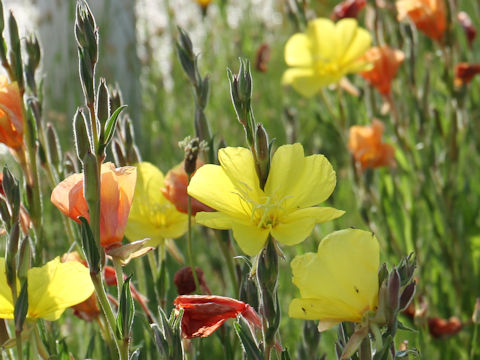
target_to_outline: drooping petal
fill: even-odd
[[[292,36],[287,42],[285,46],[284,54],[285,58],[285,62],[290,66],[299,67],[309,66],[313,63],[312,55],[311,42],[308,36],[302,33],[297,33]]]
[[[282,78],[282,84],[286,85],[290,85],[297,91],[302,95],[306,97],[311,97],[315,95],[321,88],[323,86],[328,83],[326,79],[321,78],[310,68],[290,68],[285,71]]]
[[[309,253],[295,258],[291,264],[293,275],[293,283],[300,289],[301,299],[328,299],[333,304],[339,304],[337,317],[335,314],[335,308],[317,309],[316,312],[329,311],[328,320],[345,318],[345,309],[351,309],[348,319],[356,318],[358,322],[365,311],[376,307],[378,300],[378,279],[377,272],[379,264],[379,248],[378,241],[372,233],[355,229],[336,231],[324,238],[320,244],[317,253]]]
[[[248,149],[240,147],[226,147],[228,148],[223,148],[218,151],[218,158],[222,168],[236,189],[241,192],[245,197],[258,203],[262,192],[259,185],[259,181],[257,173],[255,169],[255,165],[251,151]]]
[[[10,287],[8,286],[5,269],[5,259],[0,257],[0,318],[8,319],[12,319],[13,317],[14,308],[13,303],[11,291]]]
[[[234,217],[248,217],[251,210],[251,204],[242,199],[242,195],[234,185],[221,166],[208,164],[201,167],[192,178],[188,187],[188,194],[214,209],[221,212],[228,214]]]
[[[264,246],[266,242],[268,236],[270,232],[270,229],[266,229],[260,228],[252,224],[246,225],[241,223],[235,222],[232,227],[233,233],[233,237],[237,242],[242,251],[248,255],[252,256],[257,255]]]
[[[66,308],[80,303],[87,299],[94,291],[94,287],[90,277],[89,270],[83,264],[76,262],[71,262],[61,263],[58,257],[39,268],[33,268],[28,271],[28,289],[29,307],[27,317],[32,318],[41,318],[52,321],[57,320]]]
[[[278,241],[286,245],[295,245],[305,240],[311,233],[316,224],[332,220],[343,215],[344,211],[339,210],[327,207],[312,207],[298,210],[282,218],[279,225],[278,225],[272,229],[272,236]]]

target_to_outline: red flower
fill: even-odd
[[[177,310],[184,309],[182,321],[182,330],[184,338],[203,337],[207,337],[215,331],[227,320],[231,318],[235,318],[240,315],[244,317],[250,324],[258,328],[261,328],[261,321],[258,315],[252,307],[245,303],[231,298],[218,296],[188,295],[183,296],[178,296],[174,301]]]
[[[363,9],[366,5],[366,0],[346,0],[336,5],[332,13],[331,17],[333,21],[337,21],[344,18],[357,18],[359,11]]]
[[[470,49],[472,48],[472,43],[474,40],[476,36],[476,29],[473,24],[472,20],[466,12],[461,11],[457,14],[457,18],[464,30]]]
[[[428,324],[429,330],[432,336],[436,338],[444,338],[452,336],[458,333],[462,328],[462,324],[460,320],[456,317],[451,317],[449,320],[438,317],[433,317],[428,320]]]
[[[174,282],[177,288],[177,293],[180,295],[187,295],[195,292],[196,288],[195,282],[193,276],[192,268],[190,266],[184,267],[177,271],[174,277]],[[206,283],[203,272],[200,267],[196,267],[196,274],[198,282],[202,292],[208,294],[212,294]]]
[[[456,86],[459,87],[463,85],[467,84],[471,82],[474,76],[480,73],[480,63],[473,64],[469,63],[459,63],[455,68],[455,79],[454,81]]]

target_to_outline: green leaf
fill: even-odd
[[[81,223],[81,227],[82,247],[87,261],[89,265],[90,273],[98,274],[100,270],[100,255],[99,250],[88,222],[84,217],[79,217]]]
[[[245,330],[245,326],[243,328],[237,320],[234,324],[234,328],[242,344],[242,347],[245,352],[247,360],[259,360],[263,359],[262,353],[249,333],[249,331]]]
[[[112,139],[113,137],[119,114],[128,106],[126,105],[122,105],[114,111],[114,112],[110,117],[106,123],[104,131],[105,133],[105,140],[103,144],[101,144],[101,146],[102,150],[106,148]]]
[[[124,282],[122,288],[119,304],[119,310],[117,316],[117,333],[119,337],[125,339],[129,338],[134,316],[135,310],[133,299],[131,295],[130,282],[132,275],[130,275]]]
[[[25,321],[28,310],[28,283],[29,282],[25,281],[22,286],[20,294],[17,299],[15,305],[14,314],[15,326],[16,332],[20,333],[23,329],[23,325]]]

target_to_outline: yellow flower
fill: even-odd
[[[355,19],[347,18],[335,23],[325,18],[319,18],[309,22],[306,33],[298,33],[289,38],[285,46],[285,61],[291,68],[285,71],[281,83],[289,85],[305,97],[311,97],[323,87],[337,82],[348,73],[354,73],[368,70],[370,64],[362,57],[371,45],[371,36],[367,30],[358,27]]]
[[[293,282],[300,290],[301,298],[292,299],[289,309],[289,317],[312,320],[320,320],[319,331],[325,330],[342,321],[360,322],[364,313],[369,310],[375,310],[378,305],[378,290],[379,246],[376,238],[372,233],[356,229],[348,229],[332,233],[323,239],[319,245],[317,253],[308,253],[295,257],[291,264],[293,275]]]
[[[43,266],[31,268],[27,274],[28,286],[27,290],[28,294],[28,307],[27,318],[42,318],[46,320],[53,321],[57,320],[66,308],[73,306],[82,302],[92,295],[94,287],[89,274],[89,269],[82,264],[77,262],[73,262],[61,263],[59,256]],[[14,306],[10,289],[7,283],[5,268],[5,259],[0,257],[0,318],[13,319],[14,315]]]
[[[199,212],[196,216],[196,222],[216,229],[232,229],[234,238],[245,253],[252,256],[257,254],[263,247],[270,233],[278,241],[286,245],[292,245],[302,242],[312,231],[315,224],[325,222],[341,216],[344,212],[333,208],[314,206],[328,199],[336,184],[335,173],[327,159],[322,155],[312,155],[305,158],[302,144],[298,144],[280,146],[273,156],[269,174],[263,191],[260,187],[252,154],[248,149],[237,147],[229,147],[219,150],[218,156],[221,166],[208,164],[198,169],[188,188],[189,194],[219,212]]]
[[[137,181],[133,201],[128,220],[125,233],[130,240],[137,240],[147,238],[152,239],[151,246],[155,246],[162,242],[167,238],[176,238],[181,236],[187,231],[188,223],[188,216],[178,211],[173,204],[166,199],[161,191],[164,186],[164,176],[160,170],[150,163],[146,162],[137,164]]]

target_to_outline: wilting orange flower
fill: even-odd
[[[241,301],[226,297],[218,296],[189,295],[179,296],[173,301],[177,310],[184,309],[182,321],[182,330],[184,338],[203,337],[207,337],[215,331],[227,320],[231,318],[235,318],[240,315],[253,326],[258,328],[261,327],[261,321],[258,315],[251,306]]]
[[[452,336],[458,333],[462,328],[462,324],[459,318],[454,316],[448,319],[444,319],[439,317],[435,317],[428,319],[428,325],[430,333],[433,337],[438,338],[444,338]]]
[[[344,18],[357,18],[359,11],[363,9],[366,5],[366,0],[346,0],[336,5],[334,9],[331,16],[332,20],[337,21]]]
[[[263,72],[267,72],[268,67],[267,65],[270,59],[271,51],[270,46],[266,43],[262,43],[258,48],[256,54],[255,63],[255,67],[258,71]]]
[[[162,190],[163,195],[174,205],[179,212],[188,213],[188,196],[187,192],[188,180],[188,176],[184,168],[184,161],[166,173],[167,174],[164,181],[164,187]],[[192,216],[201,211],[207,211],[205,212],[213,211],[213,209],[192,197],[191,200],[191,204]],[[205,164],[198,158],[196,164],[196,170]]]
[[[374,119],[371,126],[352,126],[350,129],[348,147],[356,162],[360,164],[362,169],[393,165],[394,163],[394,149],[391,145],[382,143],[381,140],[384,129],[384,126],[382,122]]]
[[[477,31],[476,30],[470,17],[466,12],[461,11],[457,14],[457,18],[464,30],[470,49],[472,48],[472,44],[476,36]]]
[[[455,79],[454,81],[456,86],[460,87],[461,86],[470,83],[474,76],[480,73],[480,63],[473,64],[467,63],[461,63],[455,66]]]
[[[132,201],[135,188],[136,176],[136,167],[127,167],[115,168],[114,164],[110,163],[104,163],[101,168],[100,231],[100,242],[102,246],[107,248],[117,244],[121,243],[124,233]],[[70,176],[56,186],[51,195],[51,201],[60,211],[77,222],[80,222],[78,218],[80,216],[85,217],[89,222],[89,217],[88,206],[84,196],[83,181],[83,173],[78,173]]]
[[[434,40],[441,42],[447,26],[446,9],[444,0],[397,0],[396,5],[398,13],[398,19],[403,20],[408,16],[418,29]]]
[[[23,126],[22,101],[19,88],[17,82],[9,83],[7,76],[0,76],[0,142],[15,150],[17,150],[23,146]]]
[[[391,90],[391,83],[397,72],[400,65],[404,60],[404,54],[401,50],[393,49],[385,45],[378,47],[373,47],[366,52],[365,57],[373,66],[371,70],[361,73],[362,76],[367,80],[383,95],[389,95]]]

